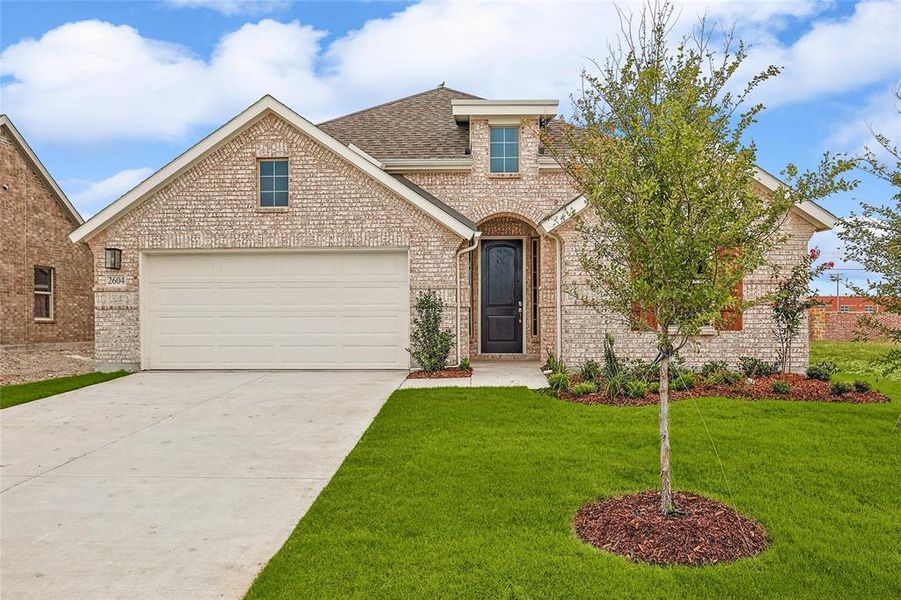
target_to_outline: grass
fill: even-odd
[[[572,533],[571,516],[587,500],[655,488],[658,482],[657,407],[625,408],[570,404],[520,388],[454,388],[396,391],[289,539],[256,580],[247,598],[341,597],[415,598],[780,597],[901,597],[901,506],[897,494],[901,432],[894,430],[901,390],[878,385],[896,401],[887,406],[713,399],[677,402],[671,408],[674,487],[712,496],[763,522],[771,537],[771,547],[757,557],[711,568],[659,567],[637,564],[581,543]]]
[[[870,377],[876,380],[883,379],[901,382],[901,371],[896,372],[887,377],[882,374],[883,367],[875,363],[877,359],[888,352],[893,346],[889,343],[865,342],[811,342],[810,359],[811,363],[827,360],[835,362],[841,371],[848,375],[858,375]]]
[[[55,378],[23,384],[7,385],[0,387],[0,409],[3,409],[69,391],[118,378],[130,374],[126,371],[115,371],[117,372],[104,373],[96,372],[79,375]]]

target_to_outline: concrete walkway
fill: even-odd
[[[477,361],[472,362],[473,373],[471,378],[421,379],[406,379],[401,386],[402,389],[417,388],[458,387],[509,387],[522,386],[532,389],[538,389],[547,387],[547,381],[542,372],[539,361],[503,360]]]
[[[137,598],[170,599],[241,598],[260,569],[279,548],[360,437],[389,394],[402,382],[405,372],[203,372],[142,373],[1,411],[2,447],[0,479],[0,594],[7,599],[84,599]]]

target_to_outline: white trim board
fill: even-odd
[[[374,163],[372,159],[342,144],[270,95],[266,95],[221,127],[179,156],[114,202],[106,207],[70,234],[70,239],[75,242],[87,239],[118,219],[223,144],[245,130],[267,114],[274,113],[343,159],[355,166],[390,190],[403,198],[464,239],[471,239],[476,232],[472,229],[398,181]]]
[[[15,141],[20,147],[39,174],[51,189],[60,203],[76,223],[76,225],[84,224],[84,220],[58,185],[7,115],[0,113],[0,127],[5,127]]]

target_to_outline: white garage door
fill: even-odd
[[[409,290],[407,253],[403,251],[353,251],[259,252],[253,251],[180,254],[144,254],[141,277],[142,367],[148,369],[217,369],[408,368]]]

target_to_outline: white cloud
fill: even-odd
[[[102,180],[91,182],[72,182],[72,186],[82,188],[78,192],[67,194],[69,198],[83,217],[87,218],[134,187],[153,173],[154,169],[146,167],[124,170]]]
[[[577,88],[580,68],[591,58],[605,58],[608,43],[620,29],[613,3],[511,3],[426,0],[371,21],[322,48],[325,33],[295,21],[284,23],[268,20],[247,24],[223,36],[209,57],[198,56],[184,47],[146,38],[129,26],[96,21],[73,22],[7,47],[0,55],[3,106],[35,139],[74,143],[109,138],[170,139],[189,134],[193,127],[219,124],[268,92],[315,121],[435,86],[444,79],[451,86],[489,97],[566,97]],[[739,35],[757,44],[749,60],[755,65],[786,64],[786,74],[762,88],[767,104],[798,101],[849,90],[898,74],[897,3],[869,0],[858,5],[851,17],[841,20],[815,20],[824,3],[814,0],[787,2],[708,1],[682,3],[679,31],[688,31],[702,12],[723,23],[739,22]],[[792,45],[781,45],[775,36],[791,19],[814,18],[809,31]],[[626,8],[635,11],[641,6],[631,1]],[[179,0],[193,6],[205,0]]]
[[[205,8],[217,11],[227,16],[244,15],[258,15],[265,14],[286,8],[291,3],[286,0],[166,0],[167,4],[177,8]]]
[[[875,151],[884,158],[884,154],[872,134],[879,133],[894,141],[901,141],[901,102],[894,95],[894,85],[888,88],[881,89],[857,104],[851,114],[837,125],[827,139],[825,145],[854,153],[860,153],[865,146]]]

